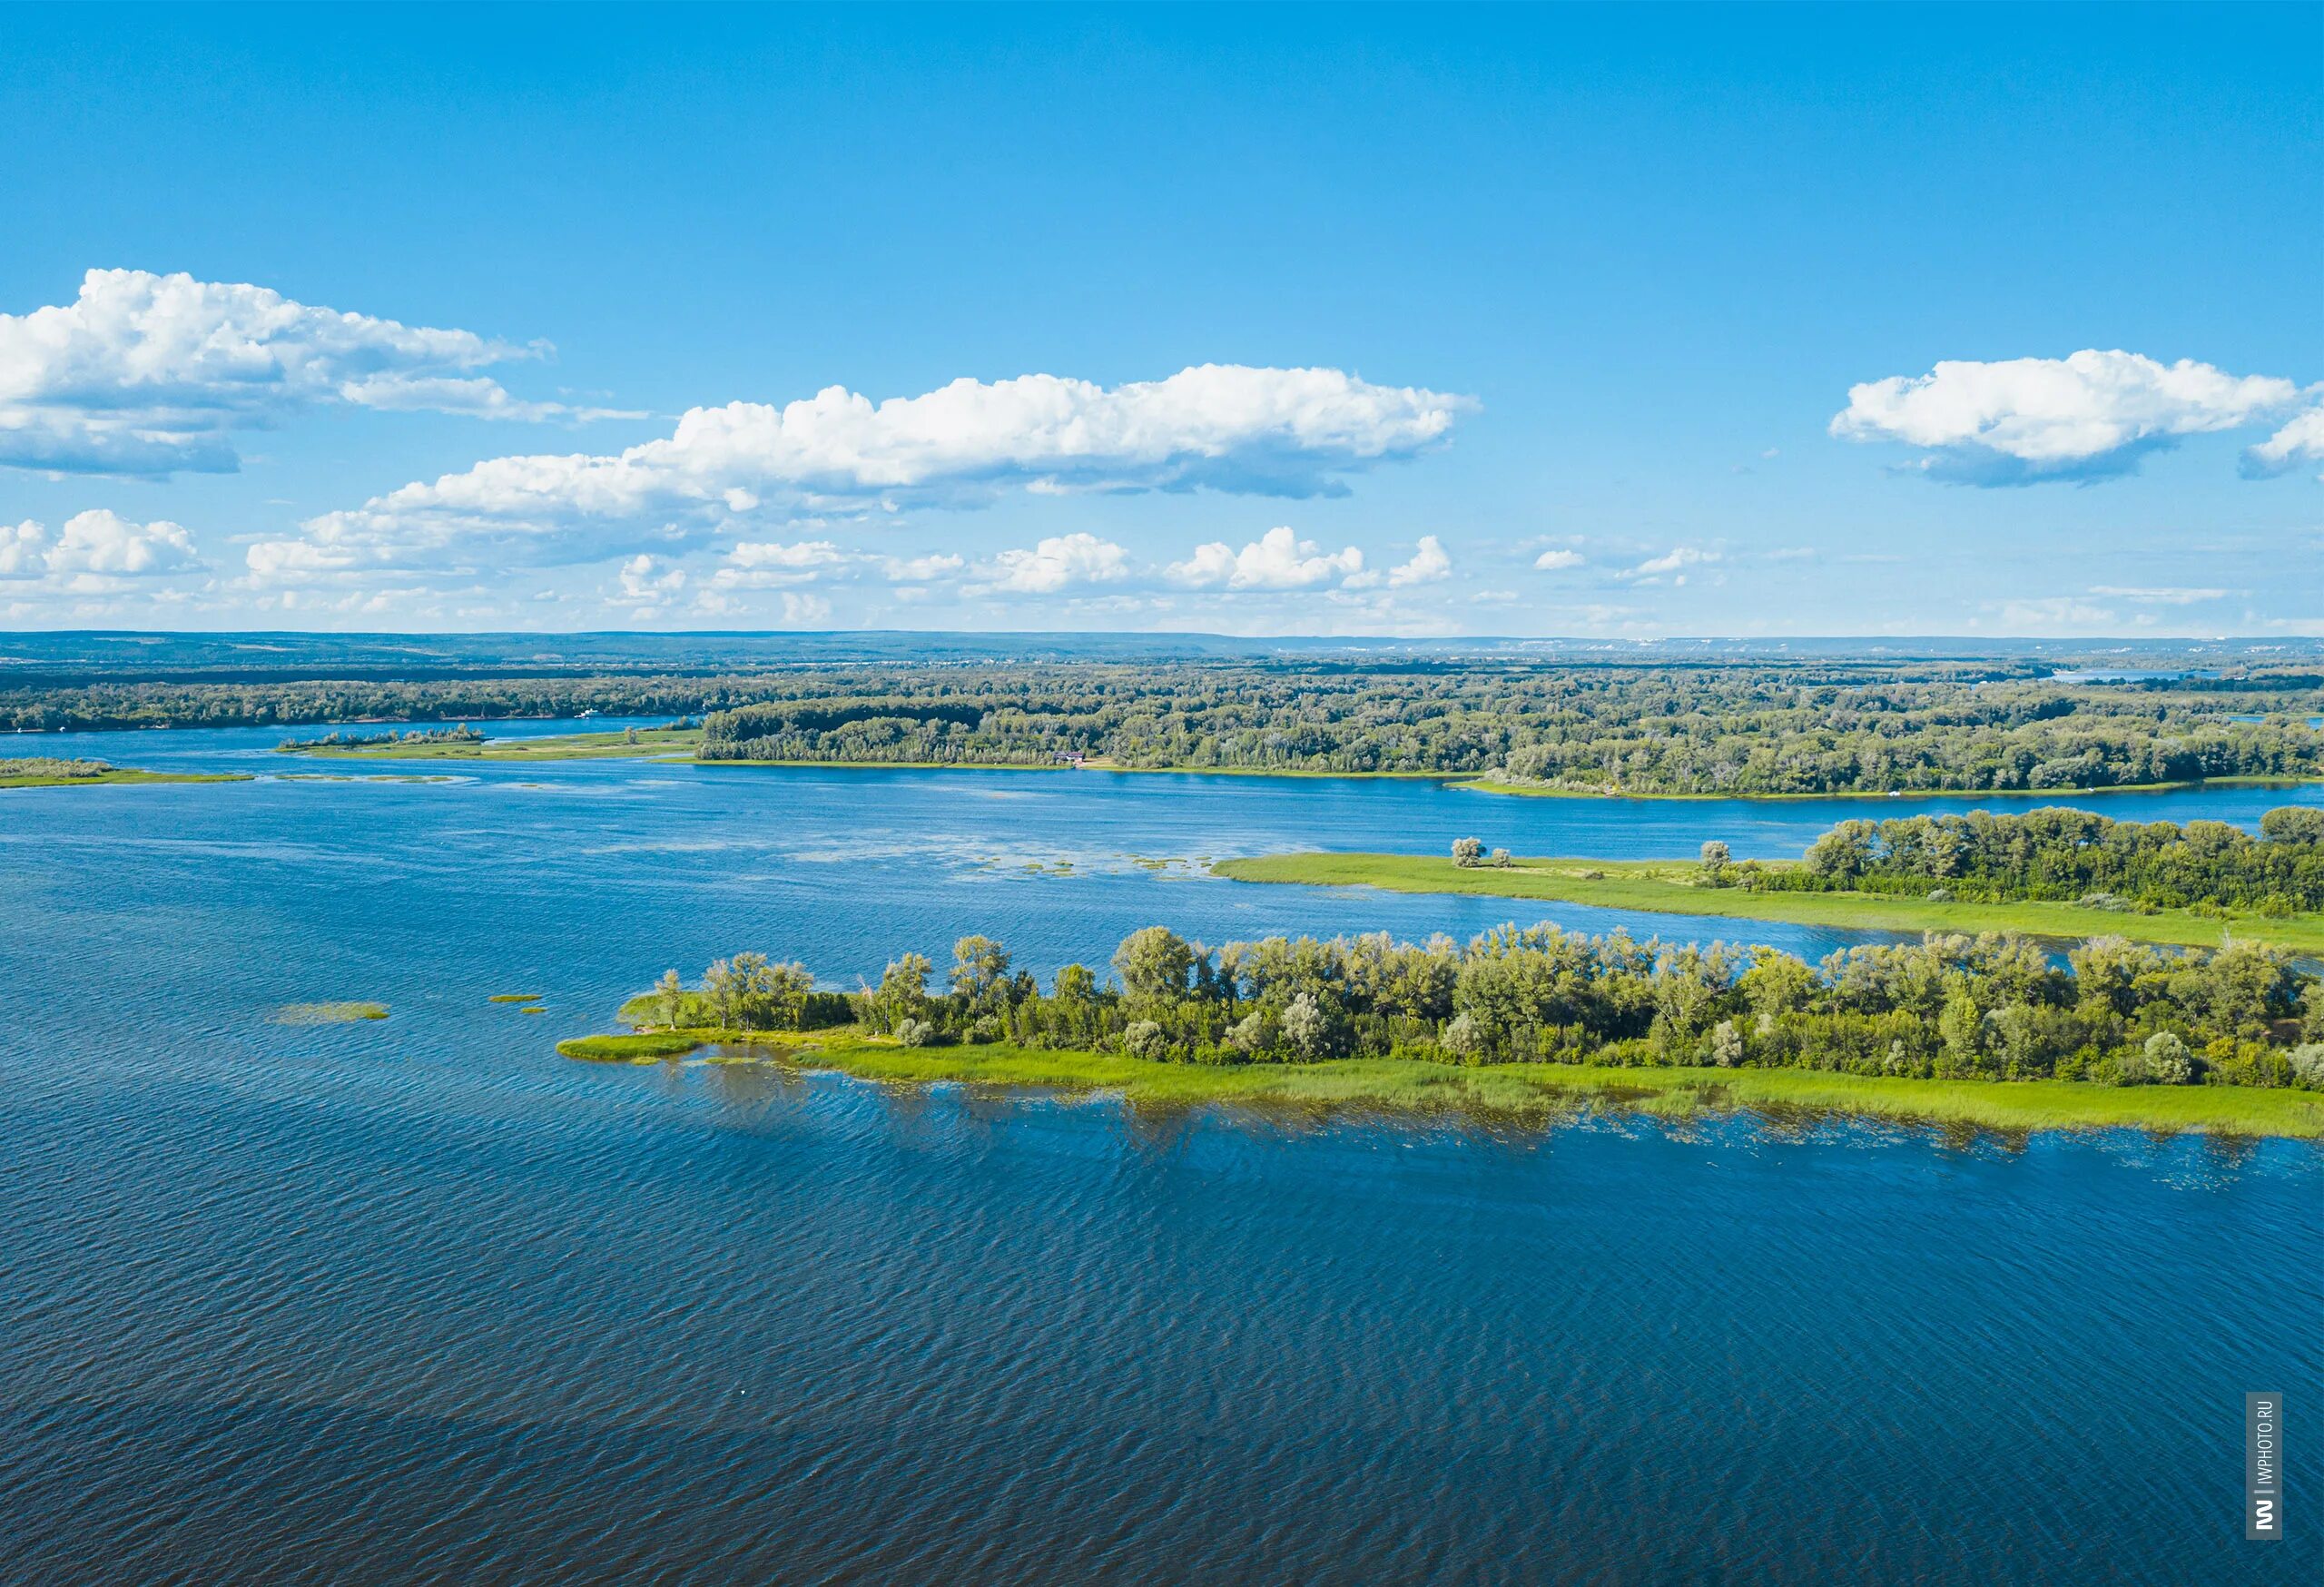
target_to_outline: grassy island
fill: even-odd
[[[1449,856],[1312,853],[1228,860],[1213,869],[1231,880],[1528,898],[1665,913],[1902,932],[2002,932],[2064,939],[2112,936],[2144,942],[2193,946],[2245,939],[2324,953],[2324,807],[2291,804],[2264,813],[2258,835],[2218,821],[2126,823],[2069,808],[1840,822],[1795,862],[1736,861],[1723,841],[1705,841],[1697,862],[1516,858],[1471,837],[1456,841]]]
[[[2117,794],[2150,794],[2235,787],[2295,788],[2311,785],[2324,779],[2302,776],[2222,775],[2143,783],[2096,784],[2088,786],[1995,787],[1920,787],[1899,789],[1878,786],[1798,792],[1678,792],[1588,783],[1573,784],[1514,780],[1507,776],[1484,774],[1447,778],[1465,791],[1521,797],[1684,802],[1744,801],[1753,803],[1827,802],[1959,798],[2025,800],[2092,797]]]
[[[148,784],[215,783],[250,780],[245,774],[161,773],[116,766],[100,760],[31,757],[0,760],[0,789]]]
[[[675,756],[688,755],[702,739],[699,729],[666,727],[496,739],[475,733],[428,733],[287,742],[278,747],[282,753],[339,759],[513,762]]]
[[[2147,914],[2046,901],[1974,902],[1851,892],[1768,892],[1705,886],[1694,862],[1513,857],[1506,866],[1461,866],[1449,857],[1378,853],[1303,853],[1225,860],[1213,864],[1213,873],[1242,882],[1369,887],[1400,892],[1471,894],[1580,904],[1619,910],[1874,931],[2003,932],[2074,941],[2108,934],[2160,945],[2207,946],[2230,937],[2275,943],[2310,953],[2324,953],[2324,913],[2227,917],[2171,909]]]
[[[1851,948],[1814,967],[1791,955],[1504,927],[1467,943],[1272,938],[1208,949],[1152,926],[1126,939],[1110,958],[1111,978],[1069,964],[1046,991],[988,936],[961,938],[940,987],[931,960],[907,951],[860,992],[820,991],[803,967],[746,952],[714,963],[692,988],[674,970],[620,1010],[631,1030],[562,1041],[566,1056],[598,1062],[654,1063],[703,1052],[713,1063],[783,1062],[900,1082],[944,1080],[1118,1092],[1135,1102],[1232,1101],[1525,1113],[1595,1101],[1683,1113],[1701,1109],[1831,1111],[2020,1130],[2096,1126],[2324,1137],[2324,983],[2281,950],[2255,944],[2177,953],[2105,938],[2074,951],[2065,967],[2022,936],[1932,936],[1921,944]]]

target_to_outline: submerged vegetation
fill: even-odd
[[[1024,1049],[1009,1043],[915,1050],[850,1029],[807,1039],[754,1039],[711,1061],[777,1061],[884,1082],[946,1082],[1118,1095],[1133,1104],[1167,1107],[1220,1103],[1282,1108],[1487,1115],[1531,1120],[1594,1102],[1671,1119],[1745,1109],[1780,1118],[1843,1115],[2016,1132],[2079,1128],[2123,1128],[2263,1137],[2324,1138],[2324,1099],[2308,1092],[2237,1087],[2113,1088],[2073,1081],[1946,1081],[1806,1071],[1678,1066],[1648,1070],[1582,1064],[1496,1064],[1457,1066],[1414,1059],[1355,1059],[1226,1066],[1157,1061],[1110,1052]],[[683,1051],[736,1039],[738,1033],[703,1031]],[[681,1052],[623,1054],[621,1061],[655,1064]]]
[[[1456,776],[1518,791],[1749,795],[2130,787],[2222,778],[2306,779],[2324,775],[2324,736],[2307,720],[2324,709],[2324,681],[2278,665],[2240,661],[2221,675],[2111,683],[2052,677],[2038,661],[1758,660],[1677,665],[1442,657],[1384,662],[1312,659],[833,666],[717,676],[467,677],[391,682],[142,682],[0,691],[0,724],[33,727],[270,724],[359,718],[469,723],[523,716],[704,714],[698,754],[704,761],[957,766],[1093,764],[1118,769]],[[309,753],[501,758],[649,753],[637,742],[576,734],[562,741],[319,745]]]
[[[387,1019],[389,1011],[386,1004],[370,1001],[351,1000],[291,1003],[280,1007],[273,1017],[276,1022],[288,1025],[311,1025],[350,1023]]]
[[[2280,951],[2253,944],[2173,953],[2113,938],[2088,941],[2060,965],[2026,938],[1934,934],[1920,944],[1849,948],[1814,965],[1772,949],[1685,946],[1508,926],[1468,941],[1273,938],[1209,949],[1156,926],[1133,933],[1111,955],[1110,975],[1068,964],[1045,991],[992,938],[961,938],[940,984],[930,959],[905,952],[856,993],[819,991],[805,969],[750,953],[718,961],[691,988],[673,971],[621,1010],[638,1034],[576,1039],[559,1047],[572,1057],[632,1060],[677,1055],[710,1042],[827,1031],[817,1048],[854,1072],[997,1079],[1019,1071],[1103,1086],[1177,1067],[1272,1077],[1195,1084],[1216,1095],[1323,1084],[1335,1064],[1374,1064],[1405,1089],[1433,1075],[1463,1095],[1487,1085],[1539,1090],[1630,1074],[1650,1093],[1718,1085],[1756,1099],[1966,1118],[1965,1097],[2017,1117],[2214,1128],[2270,1118],[2271,1133],[2324,1132],[2324,984]],[[2129,1092],[2230,1089],[2288,1094],[2267,1103],[2123,1100]]]

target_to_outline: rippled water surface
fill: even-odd
[[[1193,876],[1200,857],[1300,846],[1440,848],[1467,832],[1525,853],[1677,855],[1716,835],[1747,853],[1797,853],[1840,811],[1965,807],[1507,801],[1421,784],[1049,774],[791,772],[607,763],[448,767],[449,783],[293,782],[0,793],[0,1582],[2314,1582],[2324,1566],[2324,1492],[2293,1474],[2290,1543],[2240,1543],[2240,1395],[2263,1387],[2324,1406],[2324,1170],[2313,1148],[2093,1136],[2005,1143],[1874,1128],[1590,1119],[1541,1132],[1361,1119],[1132,1114],[1108,1103],[905,1091],[743,1069],[583,1067],[551,1051],[662,969],[755,944],[847,983],[898,950],[989,929],[1044,971],[1157,920],[1214,941],[1269,930],[1471,932],[1512,916],[1648,931],[1669,922],[1553,905],[1242,887]],[[44,737],[36,746],[163,768],[347,771],[268,754],[274,733]],[[2106,799],[2107,813],[2245,820],[2293,796],[2266,790]],[[388,1002],[379,1023],[287,1028],[266,1018],[281,1002],[344,998]],[[1847,935],[1718,922],[1730,934],[1822,951]],[[484,1001],[503,991],[544,993],[544,1015]]]

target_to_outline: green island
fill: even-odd
[[[350,736],[333,734],[319,739],[286,741],[278,746],[279,753],[355,760],[397,760],[515,762],[635,758],[683,755],[700,744],[700,730],[682,726],[494,739],[464,725],[455,731]]]
[[[2140,942],[2189,946],[2217,945],[2224,937],[2247,938],[2324,954],[2324,914],[2233,917],[2168,910],[2144,915],[2039,900],[1996,902],[1931,900],[1859,892],[1766,892],[1708,888],[1693,862],[1514,857],[1505,867],[1462,867],[1446,856],[1316,852],[1229,859],[1214,862],[1211,873],[1240,882],[1369,887],[1406,893],[1456,893],[1562,902],[1643,912],[1892,932],[2003,932],[2064,941],[2112,934]]]
[[[666,756],[705,764],[959,769],[1009,766],[1236,774],[1438,777],[1488,793],[1739,798],[1908,794],[2040,795],[2324,778],[2324,679],[2302,660],[2258,653],[2222,655],[2207,669],[2134,675],[2060,672],[2058,660],[2014,656],[1778,657],[1738,653],[1691,661],[1556,658],[1487,653],[1386,657],[1354,656],[783,665],[706,675],[618,670],[572,676],[145,680],[95,685],[0,686],[0,725],[37,729],[365,721],[440,724],[397,733],[340,732],[284,747],[307,754],[482,761]],[[671,726],[494,741],[470,723],[608,714],[673,717]]]
[[[105,785],[136,784],[178,784],[249,781],[246,774],[160,773],[116,766],[102,760],[27,757],[0,760],[0,789]]]
[[[1876,787],[1806,792],[1728,794],[1627,789],[1619,787],[1512,781],[1489,774],[1452,774],[1443,779],[1463,791],[1516,797],[1576,799],[1612,798],[1640,801],[1709,802],[1731,799],[1772,803],[1807,801],[1867,801],[1905,798],[1905,790]],[[2296,788],[2311,785],[2324,778],[2263,775],[2221,775],[2140,784],[2100,784],[2079,787],[2052,785],[1964,789],[1915,789],[1914,796],[1970,792],[1981,798],[2027,799],[2099,796],[2116,794],[2153,794],[2234,787]]]
[[[2068,940],[2110,935],[2149,943],[2196,946],[2244,938],[2324,954],[2324,807],[2289,806],[2265,813],[2259,838],[2222,822],[2124,823],[2074,809],[1843,822],[1823,834],[1798,862],[1734,861],[1725,842],[1707,840],[1698,862],[1515,857],[1468,837],[1447,856],[1315,852],[1231,859],[1213,864],[1213,874],[1245,882],[1374,887],[1394,892],[1472,894],[1570,902],[1621,910],[1898,932],[1999,932]]]
[[[1992,933],[1842,950],[1815,966],[1789,954],[1507,926],[1468,941],[1270,938],[1211,949],[1155,926],[1132,933],[1110,956],[1110,977],[1078,963],[1060,970],[1046,991],[989,936],[961,938],[940,986],[931,959],[907,951],[857,992],[821,991],[804,967],[747,952],[715,961],[691,988],[673,970],[619,1010],[629,1030],[560,1041],[562,1055],[594,1062],[650,1064],[708,1050],[708,1062],[783,1062],[882,1080],[962,1082],[1117,1092],[1134,1102],[1230,1101],[1528,1113],[1592,1100],[1671,1114],[1728,1108],[1850,1114],[2013,1130],[2104,1127],[2324,1138],[2324,982],[2281,949],[2257,943],[2173,951],[2111,936],[2074,949],[2063,967],[2030,938]]]

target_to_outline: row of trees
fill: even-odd
[[[864,689],[854,698],[759,705],[713,715],[702,754],[714,759],[1019,764],[1090,755],[1133,766],[1486,773],[1551,786],[1606,791],[1749,794],[2111,786],[2233,775],[2307,776],[2324,769],[2324,738],[2296,713],[2313,705],[2306,693],[2255,688],[2247,699],[2259,720],[2240,721],[2221,697],[1963,675],[1906,676],[1864,666],[1593,667],[1469,664],[1424,668],[1081,667],[910,688]]]
[[[0,688],[0,727],[40,728],[267,724],[343,720],[486,721],[514,716],[706,714],[704,756],[717,759],[1025,764],[1092,756],[1127,766],[1486,774],[1582,790],[1750,794],[2109,786],[2225,775],[2310,776],[2324,774],[2324,735],[2307,724],[2324,705],[2312,676],[2248,666],[2236,676],[2139,687],[2043,679],[2031,664],[1807,662],[1640,665],[1462,659],[1355,664],[1288,658],[1283,661],[830,665],[719,676],[441,677],[403,682],[337,681],[101,684],[70,688]]]
[[[1919,944],[1863,946],[1835,952],[1817,965],[1774,950],[1578,935],[1545,926],[1501,928],[1462,944],[1443,934],[1417,945],[1380,934],[1327,940],[1275,937],[1211,949],[1157,926],[1133,932],[1111,955],[1109,977],[1079,963],[1061,969],[1046,991],[990,937],[961,938],[942,980],[930,958],[906,952],[854,994],[819,992],[804,969],[744,954],[714,966],[701,989],[685,989],[675,970],[625,1014],[641,1022],[746,1029],[805,1029],[850,1021],[911,1045],[1009,1042],[1029,1048],[1119,1051],[1162,1060],[1229,1064],[1400,1055],[1450,1062],[1529,1061],[1775,1066],[1946,1079],[2078,1078],[2121,1083],[2228,1083],[2324,1089],[2324,982],[2281,951],[2257,945],[2170,951],[2108,937],[2085,943],[2059,962],[2035,941],[2012,935],[1931,935]]]
[[[284,753],[324,749],[352,749],[382,748],[402,744],[460,744],[483,743],[487,734],[465,723],[442,727],[364,734],[336,731],[310,739],[284,739],[277,747]]]
[[[2324,806],[2288,806],[2265,813],[2258,838],[2238,826],[2215,821],[2131,823],[2066,808],[1843,822],[1817,840],[1797,866],[1764,867],[1750,861],[1730,865],[1724,843],[1704,846],[1706,878],[1715,883],[1775,891],[1850,891],[1991,901],[2040,899],[2161,907],[2242,908],[2270,915],[2324,910]]]

